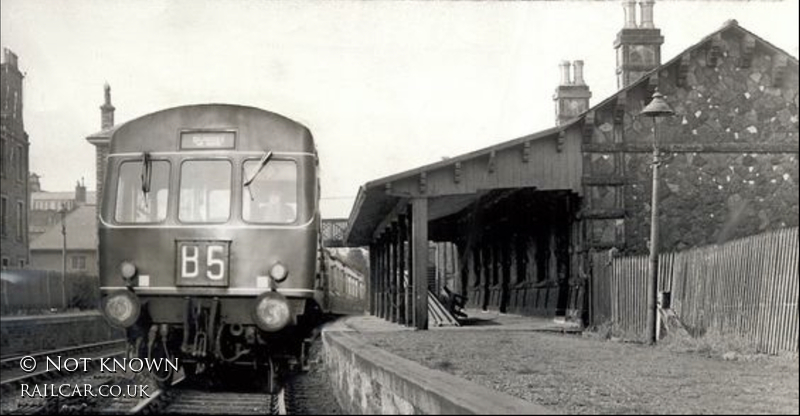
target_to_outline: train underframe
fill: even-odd
[[[263,330],[241,311],[252,308],[256,298],[183,297],[182,311],[177,311],[175,299],[159,299],[143,300],[142,312],[137,322],[126,331],[131,356],[154,361],[177,360],[178,366],[182,368],[186,377],[194,377],[205,373],[210,374],[234,366],[249,367],[262,376],[271,390],[277,389],[281,376],[288,370],[304,370],[308,368],[307,355],[313,330],[317,325],[321,316],[319,305],[312,299],[292,299],[292,316],[288,326],[273,332]],[[161,385],[169,385],[176,375],[172,366],[166,365],[151,373]]]

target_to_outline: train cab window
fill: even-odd
[[[142,165],[142,161],[127,161],[120,164],[116,203],[115,220],[119,223],[150,223],[161,222],[166,218],[169,187],[170,166],[168,161],[152,161],[149,188],[146,193],[143,189]]]
[[[297,164],[292,161],[271,160],[259,171],[260,161],[256,160],[245,161],[243,168],[243,178],[254,178],[251,183],[242,190],[243,205],[243,219],[249,222],[287,224],[295,222],[298,210],[297,191]]]
[[[230,161],[220,160],[192,160],[183,162],[181,169],[179,204],[179,218],[180,222],[201,223],[216,223],[225,222],[230,218],[231,188],[231,175],[232,167]]]

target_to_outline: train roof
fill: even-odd
[[[175,107],[148,114],[114,127],[110,134],[110,153],[175,151],[180,150],[181,142],[181,133],[202,131],[211,132],[235,132],[235,151],[260,151],[271,150],[277,152],[305,152],[316,153],[311,133],[307,127],[282,115],[254,107],[226,104],[199,104]]]

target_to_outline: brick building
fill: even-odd
[[[635,0],[624,0],[625,22],[614,43],[618,92],[590,107],[591,93],[583,81],[583,61],[561,63],[561,84],[555,91],[556,127],[370,182],[361,187],[350,216],[346,240],[349,245],[370,245],[372,313],[402,322],[404,292],[411,289],[396,277],[409,273],[417,287],[427,266],[413,256],[424,256],[428,240],[455,243],[459,256],[459,284],[455,289],[467,296],[474,307],[542,316],[566,315],[580,318],[586,309],[586,288],[591,276],[590,253],[613,248],[626,253],[647,253],[650,227],[651,162],[654,136],[652,120],[638,115],[658,88],[677,115],[658,121],[659,146],[666,157],[660,169],[661,251],[675,251],[798,224],[798,59],[731,21],[662,64],[660,48],[665,39],[653,22],[653,0],[640,0],[640,18],[637,24]],[[426,314],[417,309],[415,326],[425,327]]]
[[[3,48],[0,83],[1,106],[0,119],[1,142],[0,153],[0,239],[1,246],[0,255],[2,268],[10,267],[17,268],[25,267],[29,262],[27,226],[28,218],[28,190],[29,144],[28,136],[24,129],[23,114],[23,75],[18,66],[18,57],[11,51]]]

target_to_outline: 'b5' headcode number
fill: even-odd
[[[229,257],[228,242],[213,241],[215,242],[191,241],[191,242],[178,242],[177,265],[177,285],[190,286],[228,286],[228,263]]]

